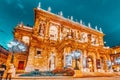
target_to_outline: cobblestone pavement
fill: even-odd
[[[30,77],[22,78],[24,77],[20,78],[15,78],[10,80],[120,80],[120,76],[110,77],[92,77],[82,78],[78,78],[68,77],[64,77],[61,76],[57,77]],[[1,79],[4,80],[6,79]]]

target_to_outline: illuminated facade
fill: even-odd
[[[112,63],[112,67],[114,71],[120,71],[120,46],[114,46],[116,47],[112,47],[111,51],[113,52],[110,54],[111,61]]]
[[[78,65],[80,71],[85,72],[97,72],[104,71],[102,72],[108,71],[108,66],[107,62],[111,61],[110,60],[109,54],[110,52],[109,48],[105,47],[104,48],[104,43],[103,39],[104,35],[101,30],[101,28],[99,32],[97,29],[92,29],[89,23],[88,27],[82,24],[82,20],[81,23],[75,22],[72,19],[74,18],[68,19],[67,19],[62,16],[62,12],[61,11],[59,15],[54,14],[49,11],[51,10],[49,7],[48,11],[46,11],[40,8],[40,5],[39,7],[34,9],[35,15],[35,20],[33,28],[28,27],[30,26],[25,26],[22,24],[17,25],[14,32],[14,38],[20,41],[25,43],[29,48],[27,53],[23,54],[15,54],[15,65],[17,69],[17,70],[21,70],[27,72],[34,71],[32,70],[38,69],[41,71],[51,71],[55,69],[56,68],[60,68],[69,67],[67,66],[74,68],[75,66],[75,61],[71,56],[71,54],[77,50],[80,54],[80,56],[78,60],[77,61],[77,67]]]
[[[1,46],[0,47],[0,64],[5,63],[6,63],[8,56],[8,51],[4,48]]]

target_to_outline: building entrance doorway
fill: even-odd
[[[23,70],[24,68],[24,61],[19,61],[18,66],[18,70]]]

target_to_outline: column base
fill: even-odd
[[[73,76],[74,78],[81,77],[83,76],[82,72],[79,70],[75,70],[74,69],[75,73]]]

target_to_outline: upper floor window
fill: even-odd
[[[96,38],[93,34],[91,37],[91,42],[92,44],[96,44],[97,42],[96,43]]]
[[[89,41],[88,40],[87,33],[83,32],[82,31],[80,41],[85,42]]]
[[[57,40],[58,38],[58,29],[56,25],[51,25],[49,31],[49,35],[51,40]]]
[[[41,51],[38,50],[37,53],[37,55],[41,55]]]
[[[70,33],[70,29],[65,27],[62,29],[62,38],[63,38],[67,37],[71,35]]]
[[[23,35],[22,40],[25,44],[29,44],[29,37],[28,36],[24,36]]]
[[[103,45],[103,37],[99,37],[99,45]]]
[[[41,58],[42,56],[41,57],[42,50],[40,49],[36,49],[36,53],[35,57],[37,58]]]

